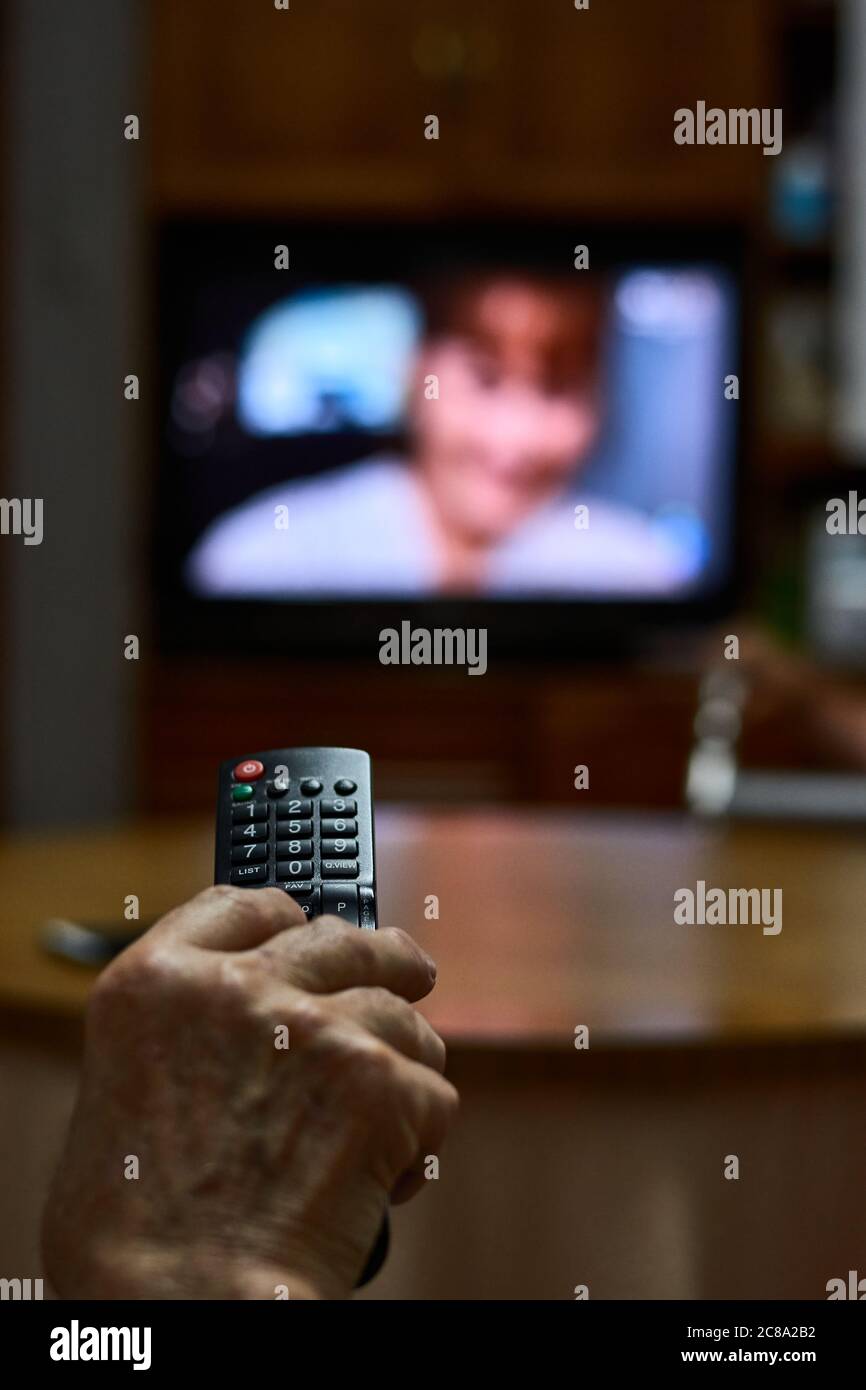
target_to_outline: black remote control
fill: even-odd
[[[245,887],[277,887],[290,894],[308,916],[336,915],[367,931],[376,929],[374,834],[370,757],[362,750],[329,747],[277,749],[226,760],[220,765],[216,833],[215,882]],[[387,1214],[358,1284],[359,1288],[377,1273],[387,1255],[389,1235]]]

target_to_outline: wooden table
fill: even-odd
[[[436,814],[385,808],[377,817],[381,921],[409,929],[439,962],[439,985],[424,1010],[450,1043],[450,1072],[464,1096],[461,1120],[443,1155],[441,1177],[418,1201],[395,1213],[393,1257],[366,1297],[571,1297],[575,1284],[588,1283],[591,1297],[823,1297],[827,1279],[864,1265],[866,1232],[862,1195],[866,1132],[866,856],[860,834],[825,830],[698,826],[684,819],[473,811]],[[32,1250],[32,1224],[74,1083],[76,1030],[93,972],[46,956],[36,942],[37,925],[49,915],[120,923],[125,896],[139,894],[143,918],[154,917],[211,880],[211,826],[197,820],[72,836],[10,841],[0,848],[0,1009],[4,1030],[0,1093],[15,1115],[18,1142],[0,1149],[0,1191],[13,1250]],[[699,881],[722,888],[779,888],[783,894],[782,931],[766,936],[760,925],[686,926],[674,922],[674,893]],[[728,1154],[740,1157],[739,1181],[722,1176]],[[589,1050],[574,1049],[578,1026],[589,1026]],[[438,899],[438,921],[424,916],[432,896]]]
[[[866,849],[862,835],[808,829],[712,828],[677,817],[630,818],[476,812],[435,814],[385,809],[376,817],[381,925],[400,925],[418,938],[440,963],[439,985],[426,1011],[453,1044],[571,1047],[575,1024],[588,1023],[594,1044],[638,1045],[673,1041],[726,1042],[784,1037],[838,1036],[866,1031]],[[209,823],[179,821],[89,834],[0,842],[0,871],[4,888],[0,917],[0,1005],[78,1014],[90,986],[90,972],[46,956],[37,943],[39,922],[56,914],[84,922],[123,921],[124,898],[135,892],[144,919],[155,917],[211,881],[212,831]],[[783,889],[783,926],[779,935],[765,935],[760,926],[680,926],[674,922],[674,892],[701,879],[709,886]],[[426,898],[438,897],[438,921],[425,917]]]

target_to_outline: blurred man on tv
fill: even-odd
[[[573,284],[517,271],[457,277],[427,299],[426,329],[414,362],[407,406],[411,456],[374,455],[350,466],[260,492],[213,523],[192,550],[187,573],[194,590],[213,596],[279,596],[302,593],[383,594],[578,592],[664,596],[676,592],[696,576],[696,561],[636,509],[574,490],[598,437],[603,406],[602,364],[607,295],[593,283]],[[279,509],[289,517],[287,527],[274,523]]]

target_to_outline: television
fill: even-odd
[[[319,222],[289,218],[279,222],[184,221],[162,226],[158,256],[159,464],[154,499],[153,555],[161,640],[165,649],[278,652],[295,657],[378,656],[384,629],[484,629],[491,656],[564,660],[632,647],[667,626],[715,619],[732,604],[739,574],[738,506],[745,243],[735,228],[590,227],[577,221]]]

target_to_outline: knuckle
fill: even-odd
[[[205,899],[214,898],[231,901],[243,891],[229,884],[219,883],[210,886],[202,890],[200,896]]]
[[[412,1012],[407,1004],[382,985],[367,986],[363,991],[364,1000],[376,1014],[395,1017],[400,1016],[405,1017],[406,1012]]]
[[[444,1068],[447,1055],[446,1043],[425,1017],[413,1009],[412,1014],[416,1022],[417,1033],[419,1041],[422,1047],[432,1049],[440,1060],[440,1065]]]
[[[331,1021],[327,1005],[321,998],[298,990],[293,995],[285,1007],[280,1010],[279,1022],[286,1024],[293,1039],[302,1044],[319,1038],[328,1027]]]
[[[233,914],[241,921],[256,925],[273,917],[276,905],[273,895],[277,890],[261,888],[254,891],[230,886],[229,891],[232,895],[228,900]]]
[[[219,884],[205,891],[217,897],[239,922],[255,926],[275,921],[279,916],[284,916],[288,900],[281,890],[273,887],[258,888],[253,891],[231,885]]]
[[[450,1128],[459,1110],[459,1093],[452,1083],[437,1074],[431,1074],[432,1083],[430,1090],[433,1105],[444,1129]]]
[[[376,950],[373,942],[369,938],[370,934],[360,931],[352,925],[334,917],[324,917],[315,920],[314,925],[317,931],[314,944],[320,947],[333,949],[336,943],[339,950],[345,957],[354,973],[362,980],[368,976],[376,958]]]
[[[216,900],[223,912],[243,920],[257,918],[260,910],[256,902],[263,890],[255,892],[228,884],[216,884],[203,891],[201,896],[207,900]]]
[[[242,1015],[249,1012],[260,987],[260,981],[254,963],[237,955],[227,954],[216,959],[208,985],[210,1004],[215,1005],[224,1013]]]
[[[332,915],[324,915],[313,919],[312,925],[317,933],[322,936],[326,935],[330,939],[338,937],[348,940],[360,934],[357,929],[343,919]]]
[[[178,949],[151,941],[142,941],[123,953],[102,972],[95,983],[88,1000],[88,1012],[92,1020],[98,1022],[121,1010],[139,1009],[154,996],[177,992],[178,986],[188,978]]]
[[[343,1057],[346,1077],[352,1093],[356,1096],[358,1104],[368,1105],[371,1101],[382,1102],[400,1088],[400,1070],[398,1057],[386,1043],[359,1029],[348,1032],[344,1035]]]

